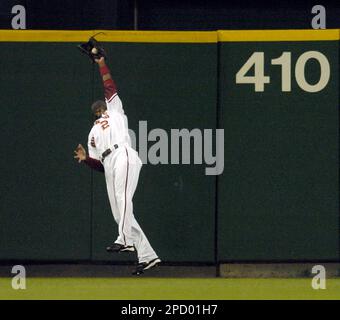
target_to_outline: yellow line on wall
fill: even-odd
[[[74,31],[40,30],[0,30],[0,41],[5,42],[84,42],[88,40],[88,38],[94,34],[92,30],[90,31]]]
[[[98,35],[98,40],[104,41],[119,42],[145,42],[168,43],[217,43],[217,33],[214,31],[203,32],[195,31],[197,32],[191,31],[103,31],[105,34]]]
[[[5,42],[85,42],[92,36],[103,31],[104,34],[97,34],[96,39],[102,42],[135,42],[158,43],[217,43],[217,31],[208,32],[176,31],[113,31],[99,30],[77,31],[70,31],[62,30],[58,31],[54,30],[0,30],[0,41]]]
[[[309,30],[233,30],[208,31],[204,32],[196,31],[131,31],[93,30],[79,31],[57,30],[0,30],[0,42],[84,42],[97,33],[102,32],[105,34],[98,34],[95,38],[102,42],[118,42],[147,43],[208,43],[227,42],[278,41],[315,41],[340,40],[340,29],[315,30],[311,29]]]
[[[240,30],[224,31],[222,30],[218,31],[218,42],[259,42],[266,41],[270,42],[281,41],[322,41],[333,40],[335,41],[340,39],[340,29],[333,29],[317,30],[312,29],[308,30]]]

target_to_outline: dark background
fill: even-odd
[[[199,0],[195,1],[169,0],[97,0],[93,1],[85,0],[68,1],[46,0],[1,0],[0,5],[0,29],[11,29],[11,8],[17,4],[25,5],[27,16],[27,29],[70,29],[75,30],[96,29],[129,30],[138,28],[140,30],[206,30],[229,29],[307,29],[311,28],[311,21],[313,17],[311,10],[314,5],[325,5],[327,16],[327,29],[340,27],[340,1],[265,1],[261,0],[253,1],[242,0],[238,1],[207,1]]]

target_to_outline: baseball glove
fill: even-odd
[[[103,46],[93,37],[90,38],[88,42],[78,45],[77,47],[80,51],[88,56],[92,62],[93,64],[95,61],[95,59],[99,59],[103,56],[106,60],[106,54]]]

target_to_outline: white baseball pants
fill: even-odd
[[[139,175],[142,165],[142,163],[136,151],[127,145],[121,146],[108,156],[104,160],[105,175],[109,200],[114,218],[119,227],[118,229],[119,235],[115,242],[126,246],[130,246],[134,245],[137,251],[139,263],[148,262],[157,257],[147,238],[135,218],[133,212],[133,204],[132,199],[137,186]]]

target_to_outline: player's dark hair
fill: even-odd
[[[105,102],[101,100],[98,100],[94,102],[91,107],[92,112],[94,113],[99,109],[103,108],[105,111],[107,108],[106,104]]]

